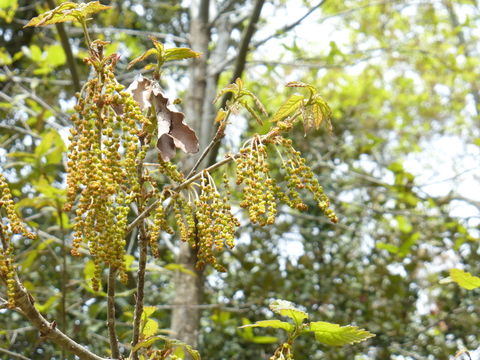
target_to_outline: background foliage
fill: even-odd
[[[267,357],[276,347],[271,336],[283,336],[280,332],[238,327],[273,315],[265,310],[272,299],[281,298],[300,304],[317,320],[363,326],[377,335],[366,343],[344,348],[317,347],[313,338],[300,339],[295,351],[298,359],[424,358],[447,359],[463,346],[472,349],[479,346],[476,334],[478,319],[475,293],[437,282],[447,276],[449,267],[461,267],[477,275],[479,198],[468,186],[477,185],[479,145],[478,30],[479,5],[472,1],[352,1],[296,2],[267,1],[255,40],[272,39],[249,50],[244,81],[265,104],[270,115],[293,90],[282,88],[291,79],[313,83],[333,109],[333,137],[321,130],[305,137],[300,127],[293,139],[314,169],[332,200],[340,221],[336,226],[328,223],[311,203],[308,215],[285,210],[273,228],[266,229],[245,224],[238,235],[238,245],[222,259],[229,270],[227,274],[207,273],[199,350],[206,359],[241,359]],[[39,229],[40,240],[18,244],[18,269],[42,311],[49,313],[81,343],[89,343],[92,349],[104,353],[107,347],[105,295],[93,293],[90,284],[93,268],[87,261],[68,257],[71,227],[68,217],[61,210],[65,201],[63,153],[76,84],[56,28],[40,31],[21,28],[31,18],[48,7],[48,2],[12,0],[1,3],[0,83],[1,91],[0,155],[2,170],[8,177],[19,210],[32,227]],[[175,1],[107,1],[114,9],[99,15],[92,28],[96,36],[112,41],[107,50],[120,52],[119,79],[127,85],[137,72],[126,69],[128,63],[152,45],[147,35],[154,35],[171,46],[186,46],[190,24],[189,4]],[[148,275],[149,304],[158,306],[150,316],[152,331],[169,328],[173,294],[172,275],[183,268],[177,266],[169,242],[161,244],[162,260],[152,262]],[[32,358],[47,359],[60,357],[59,349],[38,340],[38,333],[16,313],[0,311],[0,346]],[[127,338],[132,315],[132,283],[118,290],[119,338]],[[163,76],[167,90],[182,96],[187,84],[187,63],[179,62],[165,69]],[[220,152],[230,151],[262,126],[240,115],[232,125],[235,129]],[[238,18],[226,56],[236,47],[252,2],[218,2],[219,8],[229,5]],[[79,38],[81,28],[67,25],[79,80],[88,78],[87,68],[81,64],[86,52]],[[303,14],[311,8],[315,9],[303,24],[286,33],[275,33],[286,14]],[[230,81],[232,66],[219,76],[222,85]],[[443,179],[450,162],[455,164],[454,173]],[[136,249],[132,240],[127,251],[132,255]]]

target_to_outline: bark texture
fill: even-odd
[[[205,147],[209,140],[209,135],[212,131],[210,127],[202,122],[204,101],[207,81],[208,46],[210,39],[210,31],[208,21],[210,0],[202,0],[197,3],[193,2],[191,9],[190,48],[203,54],[201,57],[193,61],[190,70],[190,83],[184,107],[187,121],[197,133],[201,150]],[[194,272],[196,276],[178,270],[174,278],[175,292],[173,303],[174,307],[172,314],[171,328],[176,338],[185,342],[197,349],[201,313],[197,305],[201,304],[203,299],[203,272],[195,269],[196,259],[196,251],[190,248],[188,244],[181,242],[176,261],[187,269]],[[193,166],[193,161],[189,161],[184,165],[187,169]]]
[[[231,33],[234,23],[235,12],[229,5],[219,12],[213,23],[209,23],[209,0],[202,0],[192,5],[190,36],[190,47],[194,50],[202,53],[201,58],[195,59],[190,69],[190,83],[184,109],[188,123],[196,130],[200,146],[200,152],[208,146],[216,130],[214,122],[216,107],[212,102],[216,95],[219,77],[228,65],[225,61],[231,41]],[[174,305],[171,327],[175,337],[198,349],[198,337],[200,330],[201,308],[203,301],[204,278],[203,271],[195,270],[196,252],[190,248],[186,243],[181,243],[176,263],[183,265],[186,269],[196,272],[196,277],[183,272],[178,272],[174,279],[175,288]],[[253,4],[253,9],[237,50],[237,57],[233,71],[233,81],[243,73],[250,42],[256,29],[264,0],[256,0]],[[206,161],[201,168],[215,163],[218,147],[215,146]],[[215,26],[217,37],[215,46],[210,51],[211,31],[211,26]],[[191,158],[185,165],[186,170],[192,168],[195,162],[195,158]],[[221,106],[225,105],[224,99]]]

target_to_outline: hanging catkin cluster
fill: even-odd
[[[153,219],[153,223],[149,229],[150,234],[149,238],[149,242],[152,254],[154,257],[158,258],[160,255],[158,247],[158,240],[162,230],[169,234],[173,234],[174,230],[168,225],[167,219],[163,205],[164,197],[164,193],[158,191],[157,187],[154,187],[155,198],[158,199],[158,204],[152,212]]]
[[[262,226],[274,223],[277,210],[277,201],[282,201],[292,208],[302,211],[307,210],[307,206],[300,197],[300,190],[305,189],[311,192],[319,207],[332,222],[336,224],[338,220],[333,210],[329,208],[330,204],[329,198],[324,194],[323,189],[314,175],[312,170],[306,164],[300,153],[293,148],[292,141],[281,136],[277,135],[269,138],[256,137],[249,141],[246,146],[241,149],[240,156],[236,158],[237,170],[237,185],[244,183],[244,199],[240,205],[248,210],[251,223],[257,223]],[[267,143],[274,145],[283,150],[282,161],[282,167],[285,171],[286,191],[282,191],[270,174],[268,162],[266,145],[262,143],[262,139]]]
[[[332,223],[337,223],[338,219],[335,213],[330,207],[330,200],[319,183],[310,167],[306,165],[306,160],[301,157],[301,153],[293,148],[292,141],[283,137],[276,137],[274,141],[276,144],[280,145],[287,159],[282,161],[282,166],[286,173],[287,189],[285,201],[290,207],[300,210],[306,210],[307,206],[302,202],[299,191],[306,188],[313,196],[319,208],[329,219]]]
[[[78,102],[75,108],[76,112],[72,117],[73,126],[70,137],[68,169],[68,202],[65,210],[70,210],[75,202],[76,206],[75,213],[74,238],[72,248],[72,255],[79,255],[78,249],[82,243],[87,244],[96,267],[96,272],[93,282],[94,289],[98,289],[102,264],[119,269],[120,278],[126,282],[124,258],[126,229],[130,203],[136,199],[140,193],[137,170],[138,163],[143,160],[146,152],[146,146],[139,143],[141,125],[148,125],[149,121],[143,116],[138,104],[115,78],[113,73],[116,57],[102,59],[99,50],[97,59],[93,56],[86,61],[96,69],[96,76],[87,82],[78,98]]]
[[[196,266],[201,269],[207,263],[213,266],[216,270],[224,272],[225,268],[219,264],[215,255],[223,250],[225,245],[230,248],[234,248],[234,236],[236,228],[240,225],[238,219],[232,214],[230,205],[228,200],[230,193],[228,185],[228,179],[224,177],[225,196],[221,196],[214,181],[206,170],[202,175],[202,179],[200,185],[200,193],[193,202],[187,201],[179,194],[174,198],[174,209],[176,221],[180,231],[180,235],[182,240],[189,243],[192,247],[198,249],[197,253],[198,259]]]
[[[257,223],[262,226],[274,223],[277,210],[277,204],[275,198],[275,194],[278,190],[274,180],[271,178],[267,161],[267,155],[266,146],[261,142],[261,138],[257,136],[250,141],[250,145],[241,149],[240,153],[241,155],[237,160],[237,186],[245,182],[244,193],[244,199],[240,204],[241,207],[248,209],[249,218],[252,223]]]
[[[8,304],[9,308],[15,308],[15,302],[14,298],[15,292],[15,271],[13,263],[13,246],[11,241],[12,235],[22,235],[30,239],[35,239],[35,235],[27,230],[15,211],[12,196],[5,178],[1,173],[0,175],[0,239],[1,243],[0,248],[0,279],[2,279],[6,282],[7,288]]]

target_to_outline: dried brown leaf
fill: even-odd
[[[133,98],[138,102],[142,110],[146,110],[153,106],[158,124],[158,135],[157,146],[164,161],[170,161],[175,155],[175,149],[178,148],[187,153],[196,153],[199,149],[198,139],[194,131],[184,121],[185,115],[175,109],[174,105],[170,104],[169,99],[165,96],[157,82],[141,77],[140,77],[130,85],[128,89],[132,94]]]

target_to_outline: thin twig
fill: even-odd
[[[133,360],[139,360],[138,354],[133,348],[138,344],[140,335],[140,330],[141,320],[143,312],[144,302],[144,297],[145,275],[147,255],[147,240],[144,223],[140,227],[139,238],[138,236],[139,244],[139,266],[137,274],[137,287],[135,307],[133,330],[133,337],[131,345],[132,347],[132,350],[130,356]]]
[[[110,265],[109,269],[107,297],[108,295],[107,306],[107,325],[109,333],[110,347],[111,353],[113,358],[116,359],[120,358],[120,354],[118,341],[116,333],[115,322],[115,281],[116,269]]]
[[[79,92],[81,87],[80,85],[80,81],[74,56],[70,45],[68,36],[63,23],[57,23],[55,25],[59,35],[61,44],[65,53],[67,59],[67,63],[72,77],[72,81],[75,92]],[[49,6],[52,10],[56,7],[55,0],[46,0]]]
[[[12,357],[18,358],[24,360],[32,360],[20,354],[10,351],[6,349],[0,348],[0,352],[2,352]]]
[[[27,135],[29,135],[37,139],[41,139],[41,136],[29,130],[14,125],[10,125],[0,124],[0,128],[3,129],[9,130]]]
[[[124,28],[104,27],[93,26],[89,29],[91,33],[108,34],[123,34],[137,36],[142,36],[146,38],[153,36],[153,37],[157,38],[170,40],[181,43],[187,44],[188,40],[185,38],[164,33],[131,29]],[[81,29],[72,29],[71,33],[75,34],[82,33]]]
[[[148,242],[145,221],[139,226],[138,243],[139,255],[137,277],[137,288],[135,296],[135,306],[133,328],[133,333],[131,345],[132,347],[129,358],[135,360],[139,360],[138,352],[133,350],[138,343],[140,338],[141,329],[140,328],[144,305],[144,297],[145,277],[147,257],[147,252]],[[144,209],[146,196],[143,191],[144,180],[143,175],[143,163],[139,162],[137,169],[137,176],[141,191],[138,202],[138,211],[140,212]],[[143,147],[143,139],[141,139],[141,144]]]
[[[14,297],[16,306],[21,310],[23,314],[30,322],[34,326],[38,329],[42,337],[49,340],[77,356],[82,360],[105,360],[105,359],[93,353],[85,347],[79,344],[57,328],[55,322],[50,322],[45,319],[36,308],[34,305],[34,298],[31,296],[15,275],[14,281],[15,291],[15,295]]]
[[[246,60],[253,36],[257,28],[257,24],[260,18],[260,16],[265,0],[256,0],[247,26],[242,36],[238,52],[236,55],[236,59],[233,73],[230,82],[231,83],[235,82],[237,78],[240,78],[245,70]],[[212,146],[207,164],[211,164],[215,163],[220,146],[220,142],[218,142]],[[231,98],[231,93],[227,93],[222,98],[220,105],[220,109],[225,108],[227,101]]]
[[[304,20],[316,10],[322,6],[326,1],[327,0],[322,0],[316,5],[315,5],[307,11],[304,15],[294,22],[290,24],[285,26],[282,28],[277,30],[274,34],[270,35],[263,39],[255,43],[255,47],[262,45],[271,39],[274,38],[291,30],[302,23],[303,19]]]
[[[141,221],[150,214],[150,213],[158,204],[159,200],[158,199],[153,202],[144,210],[128,225],[127,229],[127,233],[131,232],[138,224]],[[201,177],[202,173],[200,172],[184,181],[183,183],[172,189],[173,192],[177,192],[185,188],[193,182],[197,180]],[[231,161],[241,155],[237,154],[227,158],[220,161],[203,170],[209,172],[210,172],[218,168]],[[165,194],[165,199],[171,196],[170,192]]]
[[[222,124],[222,125],[218,127],[217,131],[214,137],[202,153],[190,171],[187,176],[187,179],[191,177],[195,172],[200,164],[210,151],[225,135],[224,131],[225,127],[225,123]],[[227,120],[230,113],[230,110],[229,110],[223,121],[224,122]]]
[[[63,212],[61,207],[58,203],[57,211],[57,215],[59,219],[61,239],[62,241],[61,247],[62,261],[61,292],[61,310],[60,308],[61,316],[61,328],[63,331],[67,331],[67,317],[66,313],[67,303],[67,285],[68,279],[67,254],[66,239],[65,228],[63,218]],[[62,349],[62,360],[66,358],[64,349]]]

